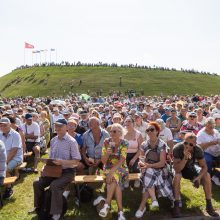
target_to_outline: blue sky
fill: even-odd
[[[0,14],[0,28],[1,32],[0,51],[0,75],[8,73],[16,67],[24,64],[24,41],[34,45],[36,50],[54,48],[58,51],[51,54],[51,59],[55,61],[57,52],[57,62],[64,60],[72,62],[76,61],[89,62],[116,62],[120,64],[136,63],[148,65],[156,65],[168,67],[183,68],[220,73],[220,16],[219,12],[220,4],[219,0],[133,0],[36,0],[9,0],[5,1],[1,1]],[[26,49],[25,54],[25,60],[26,64],[32,64],[32,54],[30,49]],[[41,54],[41,61],[50,61],[50,52],[46,52]],[[33,55],[33,62],[40,62],[40,57]]]

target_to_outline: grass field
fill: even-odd
[[[37,220],[37,217],[34,215],[28,215],[27,211],[33,209],[33,195],[32,182],[39,176],[36,174],[22,174],[20,178],[16,183],[14,187],[14,193],[13,197],[9,200],[4,202],[5,205],[0,210],[0,219],[5,220]],[[184,216],[206,215],[205,210],[205,200],[203,191],[202,187],[195,189],[189,181],[183,180],[182,183],[182,195],[183,205],[182,212]],[[72,186],[71,194],[68,199],[68,210],[66,214],[64,219],[69,220],[80,220],[97,219],[101,219],[98,215],[95,208],[92,205],[92,203],[84,203],[80,209],[75,205],[74,200],[74,191]],[[123,191],[123,204],[124,210],[127,220],[131,220],[135,219],[134,215],[137,209],[140,202],[141,196],[141,189],[133,189],[132,187]],[[143,219],[162,219],[171,217],[170,210],[170,205],[169,200],[162,198],[164,199],[159,199],[160,209],[158,210],[150,210],[144,215]],[[216,209],[220,212],[220,187],[213,186],[213,204]],[[104,219],[113,220],[117,220],[117,213],[116,202],[113,200],[111,213]],[[103,188],[97,188],[97,193],[101,191],[103,192]],[[41,168],[42,164],[39,165]],[[94,187],[96,186],[90,185]]]
[[[0,92],[2,96],[26,96],[30,95],[34,96],[53,95],[58,96],[71,93],[86,93],[99,92],[101,91],[104,96],[113,90],[123,92],[132,89],[136,90],[140,94],[142,90],[146,96],[159,95],[167,95],[178,94],[185,95],[198,93],[203,95],[220,94],[220,76],[186,73],[179,71],[163,71],[155,69],[148,70],[148,69],[102,67],[92,67],[78,66],[72,67],[61,66],[59,67],[36,67],[20,70],[16,70],[0,78]],[[120,88],[120,76],[122,80],[122,84]],[[80,79],[82,83],[80,85]]]

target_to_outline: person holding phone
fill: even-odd
[[[122,202],[122,191],[124,184],[128,177],[128,168],[126,162],[127,150],[128,146],[128,142],[122,138],[123,134],[123,128],[120,124],[116,123],[111,126],[110,134],[110,138],[105,139],[104,143],[104,147],[102,149],[102,155],[101,160],[104,165],[104,171],[106,175],[107,191],[107,197],[103,208],[99,211],[99,216],[106,217],[110,208],[112,197],[115,195],[118,207],[118,220],[126,220],[123,213]]]
[[[214,217],[218,217],[219,215],[214,209],[212,205],[211,198],[212,193],[211,190],[211,181],[209,173],[207,171],[207,167],[203,151],[200,146],[197,145],[197,136],[193,133],[187,133],[184,138],[184,141],[175,145],[173,151],[174,161],[173,161],[175,173],[173,181],[173,186],[175,201],[174,200],[173,217],[177,218],[181,217],[180,208],[180,186],[181,178],[188,179],[192,181],[194,187],[199,188],[200,185],[202,185],[205,193],[206,201],[206,210],[209,215]]]

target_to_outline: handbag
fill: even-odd
[[[61,177],[62,173],[62,166],[60,165],[51,165],[45,164],[47,165],[44,165],[41,172],[41,176],[44,177],[52,177],[57,178]]]
[[[151,164],[156,163],[160,161],[160,154],[157,152],[157,148],[151,149],[151,148],[147,150],[145,154],[145,162]]]
[[[40,138],[40,143],[39,141],[40,151],[41,153],[45,153],[47,149],[46,142],[46,140],[44,136],[43,136],[41,137]]]

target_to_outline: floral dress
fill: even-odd
[[[127,153],[128,143],[126,140],[121,140],[117,152],[114,152],[116,153],[110,155],[105,165],[103,170],[107,176],[111,169],[115,164],[117,164],[121,157],[126,158]],[[128,168],[125,160],[123,164],[114,172],[113,176],[117,184],[122,188],[123,188],[124,182],[127,180],[129,172],[128,173]],[[102,149],[102,155],[105,155],[108,147],[110,147],[111,138],[106,138],[108,139],[105,139],[103,148]]]

